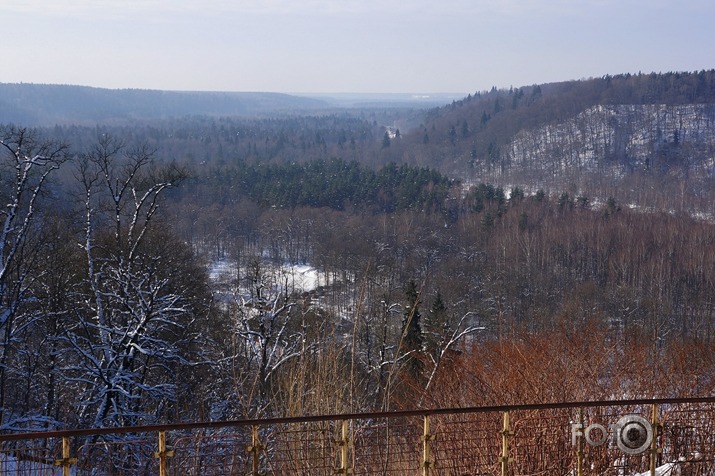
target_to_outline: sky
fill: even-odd
[[[221,0],[0,0],[0,83],[31,83],[72,84],[116,89],[127,88],[210,91],[252,91],[292,93],[472,93],[489,89],[514,87],[623,73],[689,71],[715,68],[715,2],[711,0]]]

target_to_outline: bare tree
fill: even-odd
[[[230,358],[233,363],[239,362],[243,370],[235,376],[242,382],[243,388],[236,390],[246,411],[264,411],[266,406],[269,382],[274,373],[287,362],[301,355],[306,349],[304,329],[293,322],[292,308],[297,304],[296,298],[287,291],[287,287],[282,289],[277,276],[264,268],[260,260],[256,258],[247,266],[246,285],[243,291],[239,288],[234,291],[233,321],[235,342],[234,353]]]
[[[128,150],[119,141],[103,136],[95,149],[82,157],[78,176],[84,196],[84,241],[81,245],[86,256],[86,298],[73,326],[67,333],[67,342],[73,353],[73,364],[67,368],[67,375],[81,387],[80,421],[95,427],[132,424],[157,418],[164,407],[175,399],[174,384],[171,378],[171,364],[185,361],[178,344],[194,316],[187,289],[176,283],[182,278],[173,274],[178,268],[175,249],[167,249],[167,237],[156,234],[155,221],[161,194],[186,176],[181,170],[171,165],[159,168],[154,165],[153,152],[145,147]]]
[[[40,212],[40,201],[47,190],[50,176],[69,158],[68,147],[62,143],[43,140],[36,131],[8,126],[0,129],[0,203],[4,204],[0,211],[0,408],[3,425],[10,425],[14,416],[6,414],[7,407],[5,399],[8,374],[8,364],[12,346],[16,339],[18,330],[29,325],[28,319],[33,317],[22,315],[22,305],[33,298],[30,288],[32,267],[35,249],[31,244],[36,233],[35,219]]]

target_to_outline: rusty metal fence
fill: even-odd
[[[182,424],[111,429],[89,429],[0,435],[0,475],[204,475],[417,475],[422,476],[509,475],[715,476],[715,397],[701,398],[611,401],[448,409]]]

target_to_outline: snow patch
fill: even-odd
[[[681,474],[680,470],[676,463],[669,463],[659,467],[655,469],[655,476],[675,476]],[[633,476],[650,476],[650,471],[645,471],[647,472],[633,474]]]
[[[313,291],[326,284],[324,277],[316,268],[308,264],[284,263],[279,266],[265,261],[262,265],[265,276],[269,276],[275,292],[301,293]],[[211,263],[208,269],[210,281],[214,290],[230,287],[241,290],[244,286],[241,282],[245,275],[245,269],[239,271],[235,260],[221,259]]]

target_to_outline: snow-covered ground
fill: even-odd
[[[267,280],[273,287],[272,291],[280,293],[287,292],[303,293],[312,291],[325,284],[325,280],[322,274],[315,268],[307,264],[286,263],[281,265],[276,265],[268,263],[262,263],[262,271]],[[227,259],[221,259],[211,263],[209,267],[209,277],[216,292],[224,292],[231,288],[234,293],[237,289],[241,293],[241,283],[237,279],[237,266],[235,261]],[[241,278],[245,277],[246,269],[240,271]]]
[[[656,476],[675,476],[681,474],[679,467],[676,463],[669,463],[656,468],[655,473]],[[650,476],[650,470],[642,473],[638,473],[632,476]]]

